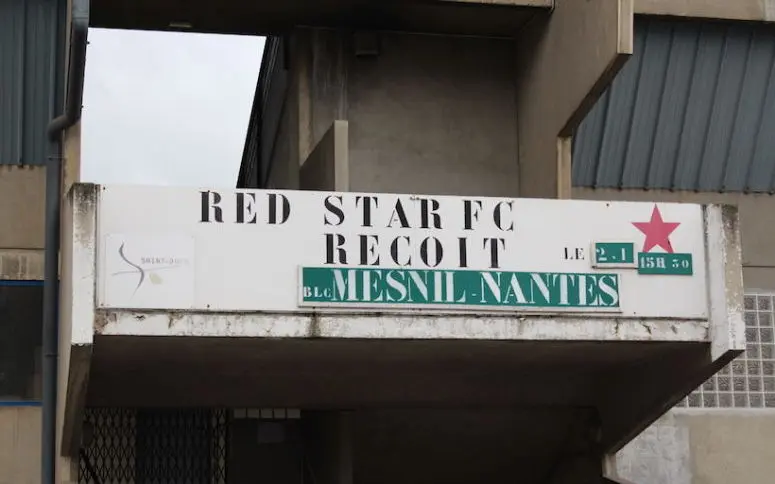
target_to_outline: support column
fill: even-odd
[[[517,73],[518,92],[517,96],[519,157],[520,170],[519,174],[520,196],[542,198],[569,198],[571,194],[571,140],[575,129],[632,53],[633,45],[633,0],[556,0],[554,9],[546,20],[537,21],[527,27],[520,39]]]
[[[308,160],[318,155],[313,153],[332,129],[339,135],[343,131],[338,120],[347,120],[347,66],[346,45],[349,37],[342,31],[312,28],[295,28],[286,39],[287,47],[284,56],[288,66],[288,86],[277,133],[277,141],[271,161],[272,165],[269,183],[269,187],[286,189],[315,188],[300,186],[300,169]],[[336,147],[347,150],[347,145],[340,144]]]
[[[94,329],[95,273],[94,263],[96,246],[95,235],[97,203],[97,185],[79,185],[69,191],[62,208],[62,224],[59,329],[59,352],[57,414],[57,453],[59,457],[57,482],[68,482],[77,479],[71,472],[74,461],[77,465],[89,377]],[[79,211],[74,208],[74,200],[78,200]]]
[[[322,411],[304,415],[304,446],[309,466],[308,471],[314,474],[313,482],[320,484],[353,484],[353,443],[352,412],[346,411]]]
[[[336,191],[349,191],[348,121],[343,120],[335,120],[301,166],[300,175],[300,189],[309,190]]]

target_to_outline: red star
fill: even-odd
[[[673,248],[669,239],[670,234],[681,224],[664,222],[657,206],[655,205],[652,212],[651,218],[649,222],[633,222],[633,225],[641,231],[646,237],[643,248],[643,252],[648,252],[654,247],[659,246],[669,253],[673,253]]]

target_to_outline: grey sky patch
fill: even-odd
[[[82,129],[81,178],[87,182],[155,185],[231,187],[235,185],[265,39],[254,37],[90,29],[87,58]]]

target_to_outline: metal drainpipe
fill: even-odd
[[[56,462],[58,355],[58,311],[61,192],[61,153],[60,138],[62,132],[75,124],[80,119],[84,77],[89,18],[89,0],[72,0],[69,61],[67,75],[67,86],[64,113],[50,121],[48,128],[48,139],[55,148],[46,165],[44,273],[42,346],[43,352],[42,385],[42,425],[41,480],[42,484],[55,484],[56,474]]]

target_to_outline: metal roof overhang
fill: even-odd
[[[182,31],[204,33],[256,35],[269,35],[281,33],[297,25],[328,27],[353,27],[449,34],[496,36],[513,36],[523,24],[537,14],[548,13],[549,9],[536,7],[535,0],[525,0],[523,5],[500,5],[432,0],[286,0],[281,2],[262,0],[91,0],[91,27],[140,30]]]

